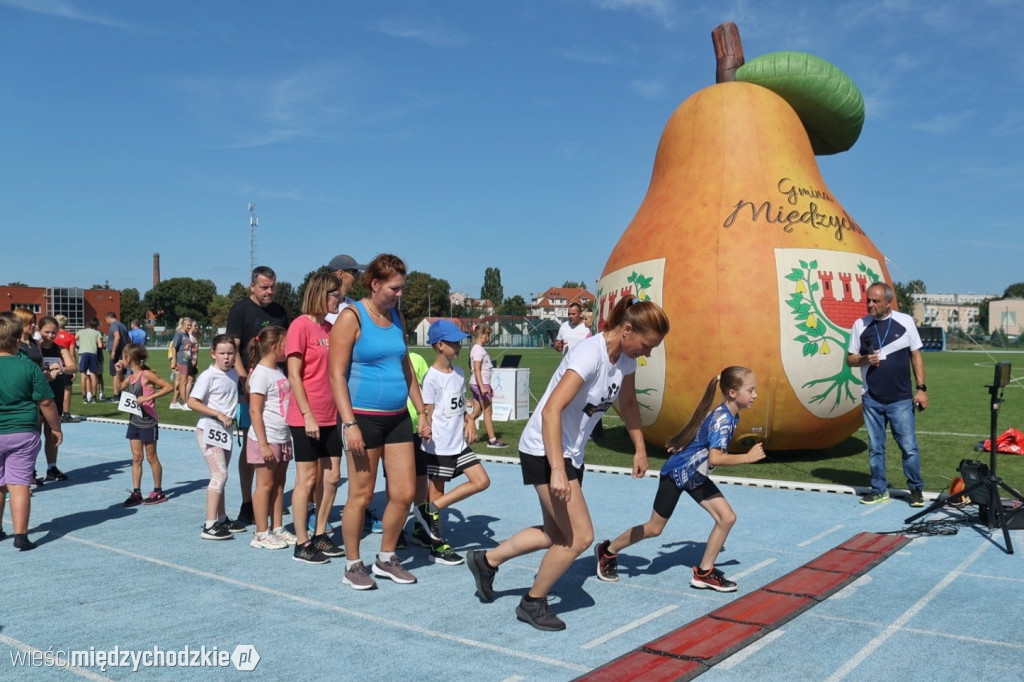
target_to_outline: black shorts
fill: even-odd
[[[376,415],[356,413],[355,418],[361,432],[365,449],[375,449],[390,444],[413,443],[413,435],[411,417],[406,409],[396,415]]]
[[[126,439],[131,440],[139,440],[145,443],[154,443],[158,441],[158,434],[159,428],[157,424],[151,427],[139,427],[133,424],[129,423],[126,434]]]
[[[425,453],[427,476],[432,480],[437,480],[447,482],[464,473],[466,469],[480,464],[479,458],[471,448],[467,447],[458,455],[441,455]]]
[[[547,458],[519,452],[524,485],[543,485],[550,483],[551,468]],[[569,458],[564,459],[566,473],[568,481],[578,480],[582,486],[584,467],[575,467]]]
[[[317,462],[320,458],[335,457],[340,457],[342,453],[340,430],[340,425],[319,426],[320,439],[313,439],[306,435],[305,427],[289,426],[293,442],[293,457],[296,462]]]
[[[683,491],[675,483],[669,476],[663,475],[659,479],[659,485],[653,506],[654,511],[666,519],[670,518]],[[707,499],[721,493],[716,484],[709,478],[700,485],[693,489],[686,491],[697,504]]]
[[[414,452],[416,476],[419,477],[427,476],[427,461],[428,455],[422,449],[422,439],[418,434],[414,433],[413,437],[414,447]],[[386,476],[386,469],[385,467],[385,478]]]

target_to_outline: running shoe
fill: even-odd
[[[508,444],[502,440],[498,438],[488,439],[487,447],[492,448],[507,448]]]
[[[617,571],[617,554],[611,554],[608,550],[610,544],[610,540],[605,540],[595,547],[596,565],[597,563],[596,574],[599,580],[610,582],[617,582],[619,578]]]
[[[881,493],[871,493],[864,496],[860,502],[861,504],[870,505],[887,502],[890,500],[889,493],[886,491]]]
[[[700,572],[699,565],[693,568],[693,577],[690,583],[692,587],[700,589],[712,589],[721,592],[733,592],[737,590],[737,584],[727,579],[720,569],[714,568],[706,573]]]
[[[168,499],[164,492],[155,490],[150,493],[150,494],[143,502],[144,505],[153,505],[162,503],[167,501]]]
[[[123,506],[128,507],[133,507],[138,505],[143,502],[143,498],[140,492],[136,491],[132,491],[129,497],[124,501]]]
[[[342,583],[348,585],[356,590],[368,590],[377,589],[376,581],[373,579],[363,563],[360,561],[345,570]]]
[[[227,529],[223,523],[215,523],[212,527],[202,526],[201,538],[211,540],[229,540],[234,538],[234,535]]]
[[[414,506],[414,514],[416,519],[426,531],[430,539],[434,543],[440,543],[444,541],[441,532],[441,517],[440,512],[433,503],[427,502],[422,504]]]
[[[295,545],[297,541],[296,536],[282,527],[272,531],[272,534],[276,536],[287,544],[290,545]]]
[[[920,488],[915,488],[910,491],[910,500],[909,505],[912,507],[923,507],[925,503],[923,496],[923,492]]]
[[[406,569],[402,567],[400,558],[393,554],[388,562],[384,563],[378,558],[374,563],[371,569],[374,575],[391,579],[393,581],[400,584],[410,584],[418,582],[416,577]]]
[[[280,539],[275,535],[268,532],[254,532],[252,540],[250,542],[251,547],[271,550],[284,549],[288,547],[287,543]]]
[[[424,526],[418,522],[414,522],[413,529],[411,533],[411,539],[412,543],[425,548],[430,548],[432,544],[430,536]]]
[[[460,565],[464,563],[464,558],[453,551],[450,545],[443,543],[439,543],[432,546],[430,550],[430,560],[435,563],[452,566]]]
[[[302,545],[296,544],[292,558],[297,561],[312,564],[325,564],[330,562],[329,558],[312,546],[312,542],[308,541]]]
[[[67,475],[62,472],[55,466],[51,466],[47,471],[45,477],[45,481],[49,482],[54,481],[64,481],[68,480]]]
[[[227,518],[222,522],[229,532],[234,533],[241,533],[246,531],[246,524],[241,523],[238,521]]]
[[[327,534],[313,536],[310,540],[313,547],[328,557],[335,558],[344,556],[344,549],[340,548],[331,541]]]
[[[490,566],[486,561],[484,550],[471,550],[467,553],[466,562],[475,580],[477,591],[482,602],[489,603],[494,600],[493,583],[494,577],[498,570]]]
[[[537,600],[531,599],[524,595],[516,609],[517,618],[521,621],[528,623],[538,630],[547,631],[560,631],[565,629],[565,624],[548,606],[546,598]]]

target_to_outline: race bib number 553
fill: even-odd
[[[229,430],[224,427],[218,422],[206,422],[203,432],[203,440],[205,445],[231,450],[231,434]]]

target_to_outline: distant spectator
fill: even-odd
[[[43,317],[38,326],[41,337],[39,344],[44,372],[54,395],[56,405],[62,404],[65,394],[70,388],[70,382],[74,373],[74,360],[69,350],[57,345],[54,340],[58,332],[58,321],[52,317]],[[44,450],[47,466],[44,481],[51,482],[67,480],[67,476],[57,468],[57,438],[48,423],[44,422]],[[61,417],[61,423],[68,423],[72,421],[69,414]]]
[[[58,406],[62,415],[62,422],[71,422],[70,407],[75,377],[75,372],[77,368],[75,335],[66,330],[67,316],[59,314],[54,317],[58,324],[58,333],[53,342],[59,346],[68,350],[73,361],[69,366],[70,371],[62,403]]]
[[[192,321],[190,317],[182,317],[178,323],[170,345],[174,355],[174,391],[169,409],[188,410],[187,401],[191,388],[188,381],[189,375],[189,368],[193,358],[189,331],[191,327]]]
[[[107,341],[106,345],[109,355],[109,371],[112,377],[115,373],[115,366],[116,362],[122,359],[122,354],[124,347],[129,343],[128,334],[128,330],[124,323],[117,319],[117,315],[112,312],[105,313],[105,321],[108,326]]]
[[[366,265],[357,263],[354,258],[346,254],[340,254],[331,259],[327,267],[337,277],[340,282],[339,290],[342,297],[339,303],[339,312],[327,313],[325,320],[333,325],[336,321],[341,309],[355,302],[347,295],[355,282],[366,269]]]
[[[582,307],[577,303],[571,303],[568,307],[568,320],[562,323],[555,340],[555,349],[566,355],[575,345],[591,336],[591,331],[588,325],[583,321]]]
[[[42,369],[42,355],[39,348],[39,344],[35,337],[37,329],[37,319],[35,314],[29,310],[24,308],[17,308],[13,312],[20,320],[22,324],[22,331],[18,345],[18,352],[28,357],[31,361]]]
[[[81,377],[81,390],[84,403],[94,403],[94,392],[97,388],[97,376],[99,372],[99,349],[103,347],[103,336],[98,330],[99,322],[97,318],[91,318],[88,322],[86,327],[76,332],[75,337],[79,351],[79,370]],[[102,383],[98,388],[102,391]]]
[[[141,322],[137,319],[133,319],[130,324],[131,328],[128,333],[128,336],[131,343],[137,343],[145,346],[148,338],[147,332],[141,327]]]

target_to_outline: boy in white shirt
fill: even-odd
[[[488,488],[490,480],[479,460],[468,444],[476,439],[476,425],[465,407],[465,375],[462,369],[452,364],[459,356],[462,340],[469,336],[449,320],[437,320],[428,329],[428,341],[436,353],[436,359],[424,377],[421,388],[425,409],[419,419],[429,419],[432,437],[422,443],[422,451],[426,458],[429,483],[429,501],[414,507],[415,516],[430,537],[431,561],[447,565],[460,565],[464,560],[445,541],[441,531],[440,510]],[[446,493],[444,484],[461,474],[466,474],[467,480]]]

